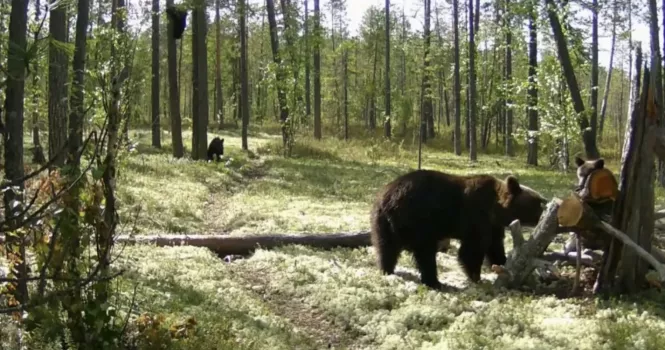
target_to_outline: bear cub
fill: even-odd
[[[575,163],[577,167],[577,174],[578,182],[576,190],[578,192],[584,189],[586,181],[589,176],[593,171],[603,169],[604,167],[604,160],[601,158],[594,160],[584,160],[577,155],[575,158]]]
[[[224,153],[224,140],[223,138],[215,137],[210,143],[208,148],[207,151],[207,160],[211,162],[216,155],[216,160],[217,162],[221,160],[221,157]]]
[[[488,175],[459,176],[432,170],[418,170],[403,175],[386,185],[378,194],[371,212],[371,240],[376,252],[379,268],[386,274],[393,274],[401,252],[405,250],[412,253],[421,276],[421,282],[429,287],[436,289],[441,287],[437,274],[436,256],[441,241],[452,238],[461,241],[458,260],[468,278],[475,283],[479,281],[484,257],[492,264],[504,265],[506,261],[504,242],[505,227],[517,218],[525,226],[536,226],[543,211],[546,200],[542,195],[518,182],[517,178],[509,175],[504,181]]]

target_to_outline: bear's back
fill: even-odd
[[[377,199],[374,210],[375,214],[381,213],[387,216],[397,231],[412,231],[419,230],[432,231],[449,236],[453,233],[457,235],[463,224],[469,220],[473,221],[478,212],[484,212],[496,202],[496,180],[493,176],[482,175],[460,176],[432,170],[417,170],[401,176],[386,186]]]

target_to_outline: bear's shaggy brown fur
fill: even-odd
[[[509,176],[504,181],[488,175],[458,176],[431,170],[417,170],[401,176],[384,187],[378,194],[371,213],[371,240],[378,258],[378,264],[383,273],[393,274],[399,257],[403,249],[412,252],[421,275],[422,283],[433,288],[442,287],[437,277],[436,254],[442,240],[453,238],[461,241],[458,259],[467,276],[474,282],[479,282],[483,260],[486,256],[491,264],[503,265],[507,261],[503,242],[505,227],[518,218],[524,226],[535,226],[543,211],[546,201],[541,195],[525,186],[521,186],[515,177]]]

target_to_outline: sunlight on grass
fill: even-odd
[[[456,261],[457,241],[449,253],[436,256],[441,282],[462,290],[442,293],[428,290],[418,283],[419,276],[409,253],[402,254],[395,276],[382,276],[376,267],[373,247],[322,251],[295,245],[269,251],[259,250],[249,258],[226,263],[205,249],[188,247],[168,248],[128,247],[117,266],[129,269],[121,281],[126,290],[138,285],[138,309],[167,315],[169,320],[195,315],[201,330],[185,349],[222,348],[319,349],[323,348],[394,349],[428,348],[437,349],[654,349],[665,341],[661,306],[645,306],[627,301],[600,302],[495,290],[490,284],[496,276],[484,267],[482,284],[470,285]],[[149,147],[149,131],[133,132],[139,151],[122,158],[119,188],[124,223],[132,222],[135,208],[142,208],[136,223],[139,233],[202,233],[235,235],[260,234],[349,232],[369,229],[369,208],[379,187],[417,166],[417,146],[410,142],[388,142],[371,138],[346,142],[329,138],[318,141],[308,137],[299,137],[291,158],[283,158],[280,137],[254,131],[250,140],[251,155],[241,151],[238,131],[210,133],[225,138],[225,161],[218,163],[171,159],[170,142],[165,136],[162,151]],[[510,157],[480,154],[478,162],[470,163],[466,155],[456,156],[443,150],[442,140],[436,141],[423,147],[423,167],[458,174],[490,174],[502,178],[510,174],[549,198],[567,196],[575,183],[575,173],[564,174],[541,167],[524,167],[524,156]],[[607,164],[618,177],[619,162],[609,158]],[[550,248],[559,249],[567,236],[559,235]],[[656,204],[662,203],[663,191],[658,188]],[[185,133],[185,145],[189,145],[190,133]],[[505,249],[513,248],[508,236]]]

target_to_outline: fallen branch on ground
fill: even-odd
[[[275,234],[262,236],[258,235],[237,237],[231,236],[197,235],[168,235],[120,236],[116,239],[116,243],[135,244],[153,244],[160,247],[169,246],[178,246],[183,245],[207,248],[221,256],[230,255],[248,255],[258,248],[269,249],[291,244],[311,246],[322,249],[332,249],[337,247],[354,248],[363,247],[371,245],[369,232],[358,232],[358,233],[324,234],[283,235]]]

